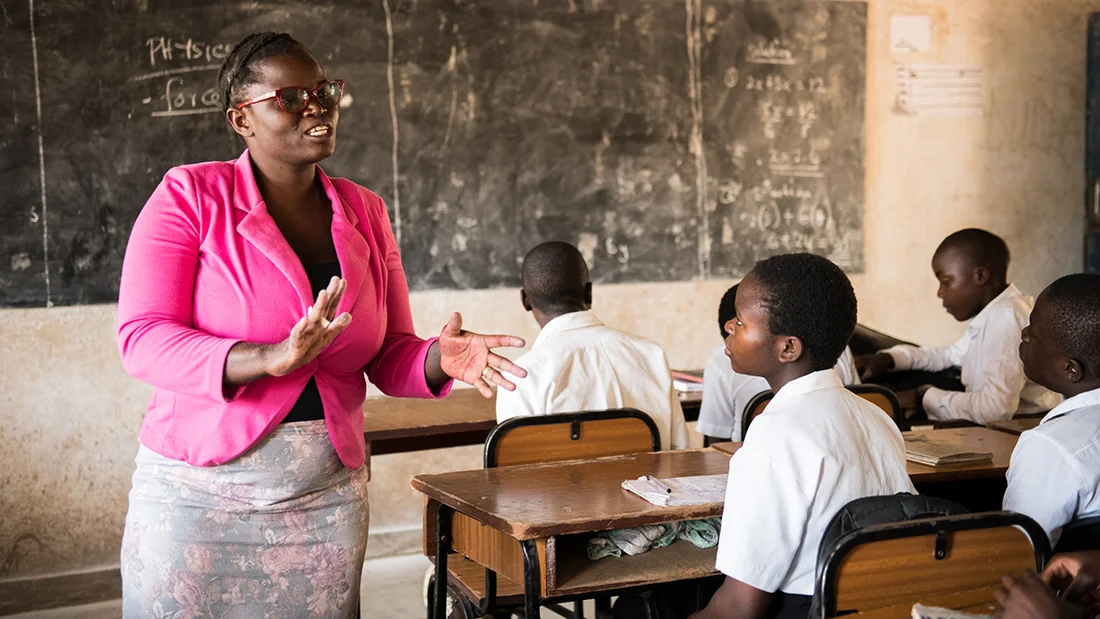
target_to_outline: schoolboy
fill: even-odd
[[[724,342],[728,335],[725,327],[735,316],[736,293],[738,288],[736,284],[727,290],[720,301],[718,309],[718,326],[723,343],[712,352],[704,367],[703,397],[696,430],[706,438],[708,444],[725,441],[742,441],[742,416],[750,400],[756,395],[769,389],[766,379],[756,376],[743,375],[734,371],[726,354]],[[851,351],[846,346],[835,367],[844,385],[859,385],[860,381]]]
[[[1038,298],[1028,326],[1023,330],[1019,353],[1026,374],[1033,381],[1065,396],[1066,400],[1049,412],[1035,429],[1022,433],[1014,450],[1007,473],[1008,484],[1003,503],[1004,509],[1026,514],[1038,522],[1047,533],[1053,547],[1057,542],[1064,526],[1074,520],[1100,514],[1100,274],[1077,274],[1063,277],[1051,284]]]
[[[878,408],[845,389],[833,367],[855,328],[856,298],[849,280],[838,267],[822,257],[809,254],[788,254],[760,261],[738,287],[735,318],[727,326],[726,348],[735,372],[764,377],[776,395],[766,410],[754,421],[741,449],[731,459],[716,567],[727,577],[706,608],[693,615],[694,619],[784,617],[807,617],[812,597],[817,547],[830,519],[847,503],[858,498],[914,491],[906,471],[902,436],[892,420]]]
[[[1006,280],[1010,250],[1001,238],[985,230],[970,228],[951,234],[939,245],[932,259],[932,268],[939,285],[937,293],[946,311],[959,321],[969,321],[965,335],[950,347],[896,346],[866,358],[856,359],[864,381],[872,381],[887,371],[920,370],[935,372],[955,366],[961,366],[962,392],[945,390],[929,385],[918,386],[913,394],[898,394],[903,401],[911,400],[932,420],[963,420],[984,425],[992,421],[1049,410],[1060,401],[1060,397],[1025,377],[1017,352],[1021,332],[1034,301]]]

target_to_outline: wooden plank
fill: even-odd
[[[465,471],[413,477],[412,486],[432,498],[520,540],[718,516],[722,510],[722,501],[703,505],[667,507],[655,506],[621,488],[622,481],[648,474],[663,477],[722,474],[728,472],[728,456],[714,449],[651,453],[604,459]]]
[[[496,426],[495,397],[486,400],[476,389],[456,389],[443,399],[394,398],[386,396],[375,396],[366,399],[362,407],[365,415],[364,436],[371,445],[371,456],[451,447],[484,444],[488,433]],[[701,403],[701,399],[687,399],[680,401],[687,421],[697,421]]]
[[[993,614],[1001,607],[996,603],[993,593],[996,587],[986,587],[963,591],[940,596],[933,596],[922,599],[920,603],[925,605],[951,609],[978,614]],[[904,603],[852,614],[844,616],[849,619],[911,619],[913,603]]]
[[[958,445],[974,451],[994,453],[992,461],[962,465],[934,467],[907,461],[907,470],[914,484],[919,484],[976,479],[1003,478],[1007,470],[1011,456],[1017,442],[1018,436],[982,427],[965,427],[917,432],[905,434],[922,434],[933,440]]]
[[[499,574],[520,583],[524,581],[524,562],[520,542],[493,528],[477,521],[464,514],[455,512],[452,521],[452,550],[483,566],[490,568]]]
[[[1013,526],[952,532],[947,540],[947,557],[941,560],[935,558],[936,535],[929,535],[869,542],[854,548],[839,565],[836,574],[838,610],[857,610],[913,603],[932,597],[986,587],[997,587],[1003,574],[1012,573],[1018,575],[1035,568],[1035,555],[1027,535]]]
[[[443,399],[394,398],[383,396],[367,398],[362,406],[365,415],[364,432],[367,441],[376,441],[474,431],[495,427],[495,397],[487,400],[475,389],[456,389]],[[373,454],[379,453],[372,449]]]
[[[907,471],[915,484],[921,484],[981,479],[1003,478],[1018,438],[1014,435],[981,427],[970,427],[928,430],[906,434],[922,434],[934,440],[960,445],[972,450],[994,453],[993,461],[979,463],[934,467],[911,462],[907,462]],[[713,443],[709,448],[731,456],[741,447],[742,443],[738,442]]]
[[[548,581],[548,596],[565,596],[612,590],[621,588],[712,576],[718,573],[715,567],[717,548],[701,549],[686,541],[679,540],[666,547],[651,550],[636,556],[608,557],[595,561],[588,559],[586,547],[590,535],[574,535],[555,538],[555,561],[554,578]]]
[[[1016,435],[1020,435],[1025,431],[1033,429],[1038,426],[1042,419],[1041,417],[1025,417],[1001,421],[994,421],[987,424],[988,428]]]
[[[495,420],[477,426],[473,424],[466,425],[464,430],[458,430],[446,433],[436,433],[419,436],[408,436],[385,439],[374,439],[369,442],[371,446],[370,455],[377,456],[426,450],[475,445],[483,445],[486,441],[488,435],[495,425]]]
[[[460,592],[473,602],[475,606],[481,606],[486,598],[485,567],[457,554],[453,554],[448,557],[449,584]],[[523,605],[524,589],[522,580],[518,582],[504,577],[498,574],[496,580],[496,601],[500,606]]]

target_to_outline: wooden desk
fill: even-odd
[[[527,617],[537,617],[539,604],[548,600],[713,575],[717,548],[701,549],[682,541],[637,556],[591,562],[586,555],[587,542],[593,533],[613,529],[720,516],[723,506],[721,501],[704,505],[672,507],[655,506],[621,488],[622,480],[650,474],[660,477],[721,474],[728,471],[728,456],[715,450],[702,450],[662,452],[604,459],[466,471],[413,477],[412,487],[426,495],[425,522],[425,554],[436,558],[436,591],[446,591],[449,555],[453,552],[491,570],[511,583],[523,583],[525,612]],[[445,596],[435,595],[435,617],[442,617]]]
[[[904,434],[923,434],[934,440],[958,444],[975,451],[987,451],[993,453],[993,460],[988,462],[950,466],[934,467],[907,461],[907,471],[915,485],[931,483],[999,478],[1003,479],[1018,437],[1014,435],[977,426],[972,427],[929,430]],[[729,454],[735,453],[740,447],[742,443],[732,442],[712,444],[711,448]]]
[[[1043,417],[1025,417],[1002,421],[994,421],[987,424],[986,427],[1016,435],[1022,434],[1022,432],[1033,429],[1038,426]]]
[[[495,399],[486,399],[475,389],[456,389],[445,398],[436,400],[380,396],[367,398],[363,407],[365,415],[365,439],[370,445],[369,454],[379,455],[457,446],[483,444],[488,434],[496,424],[495,411]]]
[[[367,398],[363,406],[365,417],[365,439],[370,445],[369,454],[380,455],[449,447],[484,444],[488,434],[496,424],[495,397],[487,400],[475,389],[456,389],[445,398],[438,400],[378,396]],[[697,420],[701,404],[701,395],[689,394],[688,398],[680,398],[685,417],[689,421]]]

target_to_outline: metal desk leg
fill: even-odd
[[[496,604],[496,572],[487,568],[485,570],[485,601],[483,605],[479,607],[477,611],[479,617],[490,615],[495,608]]]
[[[539,618],[540,600],[540,573],[539,569],[537,547],[534,540],[525,540],[521,542],[524,561],[524,611],[526,619],[535,619]]]
[[[448,578],[447,559],[450,551],[452,508],[439,503],[436,518],[436,557],[433,608],[429,608],[428,619],[446,619],[446,606],[448,587]]]

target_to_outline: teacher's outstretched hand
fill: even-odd
[[[502,334],[485,335],[462,330],[462,316],[455,311],[443,329],[437,342],[429,352],[426,362],[426,376],[431,384],[440,384],[450,377],[470,384],[476,387],[485,398],[493,397],[491,383],[510,391],[515,390],[515,385],[504,376],[504,371],[518,378],[526,377],[527,371],[505,358],[492,352],[493,347],[524,347],[526,342],[521,338]]]

